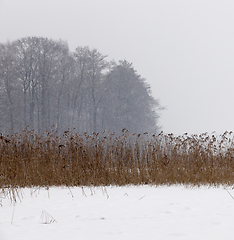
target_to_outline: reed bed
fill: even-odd
[[[121,186],[131,184],[136,185],[140,184],[163,185],[181,184],[193,186],[208,185],[216,186],[219,185],[233,185],[234,181],[234,137],[232,132],[227,132],[218,136],[206,134],[174,136],[173,134],[165,134],[161,133],[156,135],[141,134],[130,134],[125,128],[122,135],[118,136],[114,134],[105,132],[100,134],[96,133],[89,135],[87,133],[79,134],[66,131],[62,136],[58,136],[55,131],[47,132],[40,135],[33,131],[26,130],[20,133],[0,136],[0,189],[15,189],[25,187],[76,186],[103,186],[114,185]],[[12,192],[13,199],[15,197],[14,192]]]

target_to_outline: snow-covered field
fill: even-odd
[[[137,187],[129,186],[130,187],[83,188],[52,188],[48,190],[44,189],[37,190],[33,189],[22,189],[23,197],[22,202],[17,202],[15,206],[7,199],[2,199],[0,210],[0,240],[68,240],[79,239],[84,240],[89,239],[104,240],[121,239],[128,240],[157,239],[161,240],[180,239],[192,239],[196,240],[221,239],[229,240],[234,238],[234,199],[228,194],[234,195],[234,190],[228,188],[229,193],[222,187],[218,188],[185,188],[184,186],[162,187],[141,186]]]

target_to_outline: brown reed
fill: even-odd
[[[216,136],[205,133],[198,135],[191,135],[185,134],[181,136],[175,136],[172,134],[161,134],[149,136],[147,133],[141,135],[139,134],[130,134],[125,129],[121,136],[105,132],[100,134],[96,133],[89,135],[87,133],[79,134],[66,131],[62,136],[58,136],[54,131],[44,133],[40,135],[33,131],[25,130],[24,132],[0,136],[0,185],[1,189],[12,189],[22,187],[28,187],[71,186],[100,186],[115,185],[119,186],[131,184],[136,185],[140,184],[163,185],[182,184],[195,186],[206,185],[233,185],[234,181],[234,141],[232,132],[226,132],[222,135]]]

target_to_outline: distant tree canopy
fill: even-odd
[[[105,130],[118,133],[124,128],[132,132],[140,133],[145,132],[154,133],[158,131],[157,120],[158,118],[159,102],[152,97],[149,85],[147,85],[145,81],[134,69],[131,63],[124,60],[117,63],[106,60],[107,56],[103,55],[95,49],[92,50],[87,47],[78,47],[74,52],[70,52],[67,44],[63,41],[55,41],[50,39],[39,37],[27,37],[5,44],[0,44],[0,132],[17,132],[27,127],[38,132],[49,130],[53,125],[58,132],[62,132],[70,128],[76,127],[77,131],[90,133],[95,132],[101,132]]]

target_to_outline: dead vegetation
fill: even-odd
[[[28,187],[73,186],[100,186],[115,185],[119,186],[131,184],[135,185],[142,184],[162,185],[181,184],[196,186],[205,185],[233,185],[234,181],[234,137],[232,132],[226,132],[220,136],[210,135],[206,133],[199,135],[190,135],[186,134],[177,137],[172,134],[166,135],[162,133],[158,135],[148,136],[147,133],[140,135],[135,134],[131,135],[125,129],[121,136],[109,133],[95,134],[89,135],[84,133],[80,135],[67,131],[61,136],[57,136],[56,132],[52,131],[39,135],[35,132],[26,130],[19,134],[5,135],[0,135],[0,185],[1,189],[15,189],[23,187]],[[8,191],[12,199],[17,197],[14,192]]]

